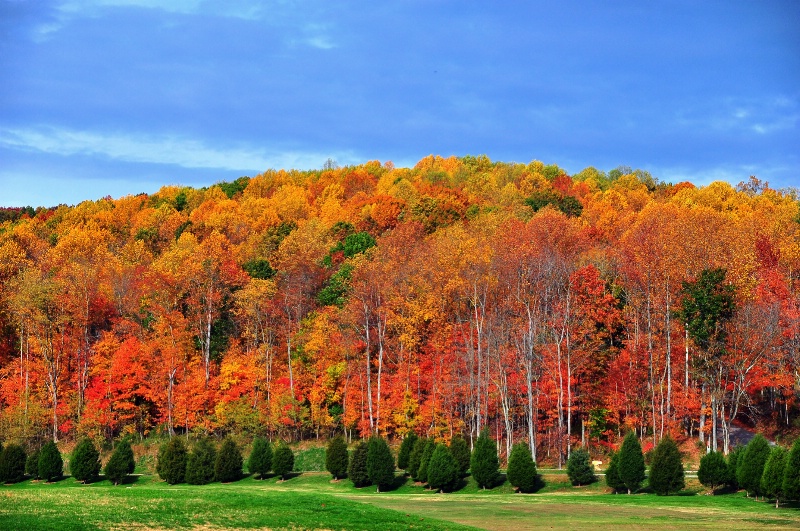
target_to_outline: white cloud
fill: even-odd
[[[64,156],[82,155],[103,157],[113,160],[126,162],[172,165],[188,168],[199,168],[257,172],[272,168],[286,168],[307,169],[320,167],[329,156],[343,163],[355,162],[359,159],[350,152],[328,153],[314,151],[266,149],[245,145],[222,148],[213,147],[201,141],[173,135],[133,135],[70,130],[65,128],[46,127],[42,128],[0,128],[0,146],[10,149],[40,152]]]
[[[762,180],[769,183],[772,188],[781,188],[796,185],[793,181],[789,180],[793,170],[792,166],[772,163],[765,161],[759,164],[723,165],[703,167],[699,166],[691,168],[684,166],[646,166],[651,173],[662,181],[675,184],[680,182],[687,181],[699,186],[704,186],[717,181],[727,182],[734,186],[743,181],[747,181],[752,174]]]
[[[679,126],[684,127],[706,129],[712,129],[723,132],[741,132],[762,135],[795,129],[800,121],[800,104],[795,100],[780,96],[770,99],[752,100],[734,99],[730,98],[714,103],[714,107],[697,108],[689,109],[680,114],[676,121]]]
[[[87,14],[96,14],[98,8],[115,7],[131,7],[147,9],[153,9],[171,13],[190,14],[196,14],[200,13],[253,20],[260,18],[263,11],[263,3],[244,0],[227,0],[223,2],[198,0],[65,0],[59,6],[59,10],[65,14],[77,16]]]
[[[301,45],[324,50],[328,50],[337,47],[337,43],[332,39],[329,22],[321,23],[308,22],[309,19],[324,17],[325,4],[310,3],[306,4],[283,0],[268,2],[248,0],[89,0],[61,0],[57,5],[54,21],[39,25],[34,30],[33,38],[38,42],[47,40],[74,19],[102,17],[108,8],[134,8],[154,10],[179,15],[229,18],[254,21],[271,26],[281,33],[285,33],[284,41],[291,46]]]

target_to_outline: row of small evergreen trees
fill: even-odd
[[[701,459],[698,474],[699,482],[713,490],[724,485],[734,490],[744,489],[748,496],[775,498],[777,508],[781,500],[791,499],[800,501],[800,438],[795,442],[790,451],[778,446],[770,447],[766,439],[759,433],[747,445],[731,452],[727,460],[721,452],[710,452]],[[647,476],[650,489],[661,495],[676,493],[685,487],[684,471],[680,453],[675,442],[669,437],[663,438],[652,453],[649,478],[646,474],[645,460],[640,443],[634,432],[630,432],[625,438],[619,451],[612,455],[606,474],[606,484],[616,492],[638,492]]]
[[[336,480],[348,477],[357,488],[375,485],[378,491],[391,489],[395,484],[395,464],[414,480],[438,491],[451,492],[464,485],[464,478],[469,471],[481,489],[501,485],[505,479],[520,492],[534,492],[544,485],[526,443],[515,444],[509,457],[506,479],[500,474],[497,447],[486,430],[479,437],[471,453],[464,438],[454,437],[448,446],[410,433],[402,442],[396,462],[386,440],[377,436],[357,443],[351,455],[343,438],[338,436],[329,442],[326,452],[326,468]],[[722,486],[746,490],[748,496],[773,498],[778,506],[781,500],[800,500],[800,438],[789,451],[779,446],[770,447],[764,436],[757,435],[747,446],[735,449],[726,459],[720,452],[710,452],[700,460],[698,480],[712,490]],[[606,484],[616,492],[638,492],[647,478],[651,490],[661,495],[675,494],[685,487],[684,470],[678,446],[670,437],[664,438],[653,450],[648,478],[641,445],[635,433],[631,432],[625,438],[619,451],[612,454],[606,473]],[[241,453],[232,439],[226,437],[218,450],[209,438],[198,439],[190,453],[182,438],[175,437],[160,447],[156,472],[168,483],[206,484],[214,481],[229,482],[241,479],[243,462]],[[0,484],[22,481],[26,475],[51,481],[63,476],[63,460],[55,444],[50,442],[28,456],[20,445],[0,446]],[[294,456],[287,444],[279,444],[274,450],[267,440],[255,438],[248,462],[249,471],[263,479],[272,471],[284,481],[294,468]],[[99,476],[101,468],[99,453],[93,442],[88,438],[81,441],[71,454],[70,465],[72,475],[77,481],[90,482]],[[116,485],[135,470],[134,456],[128,440],[121,440],[103,470],[104,475]],[[597,480],[587,451],[578,449],[572,452],[567,463],[567,472],[572,485],[586,485]]]
[[[468,470],[482,489],[492,488],[502,483],[504,479],[499,470],[499,461],[496,444],[490,437],[488,431],[484,431],[476,441],[474,449],[471,453],[466,442],[462,437],[454,437],[448,445],[437,443],[432,439],[420,438],[412,432],[404,439],[398,453],[396,465],[417,482],[425,484],[432,490],[450,492],[461,488]],[[382,437],[374,436],[368,440],[357,443],[351,456],[348,452],[346,443],[341,436],[330,440],[326,452],[326,467],[336,481],[347,476],[357,488],[374,485],[378,491],[391,489],[395,482],[395,461],[389,446]],[[514,446],[508,462],[507,480],[520,492],[533,492],[543,485],[527,445],[521,443]]]
[[[0,451],[0,483],[12,483],[22,481],[26,475],[48,481],[53,481],[63,477],[63,459],[55,443],[50,441],[28,456],[21,446],[13,444],[8,445]],[[70,457],[70,468],[72,475],[76,480],[87,483],[97,478],[101,470],[100,455],[92,440],[87,438],[79,442]],[[118,443],[116,448],[103,470],[104,475],[116,485],[120,483],[127,475],[133,473],[135,465],[133,453],[128,440],[123,440]]]
[[[630,432],[624,439],[619,451],[612,455],[605,475],[606,483],[615,492],[635,493],[640,490],[646,477],[646,469],[644,456],[639,439],[634,432]],[[649,482],[650,488],[659,495],[667,495],[678,492],[685,487],[684,470],[680,453],[675,441],[669,437],[664,437],[652,452]]]
[[[182,438],[174,437],[162,446],[159,451],[156,470],[160,477],[169,484],[187,483],[195,485],[209,484],[213,481],[226,482],[236,481],[242,477],[243,457],[234,441],[229,438],[224,439],[218,450],[209,438],[200,438],[189,452]],[[294,454],[288,446],[281,444],[273,451],[270,443],[262,438],[255,438],[248,461],[248,467],[251,473],[259,475],[260,479],[264,479],[271,470],[284,481],[294,468]]]
[[[746,446],[737,448],[729,454],[727,460],[721,452],[710,452],[701,459],[698,471],[698,481],[713,490],[722,485],[735,490],[744,489],[748,496],[774,498],[777,508],[782,500],[800,500],[800,439],[796,440],[789,452],[781,446],[770,447],[766,439],[759,433]]]

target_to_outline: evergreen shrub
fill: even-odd
[[[77,480],[84,483],[91,481],[99,474],[101,467],[98,451],[91,439],[83,438],[75,448],[72,454],[70,462],[70,467],[71,475]]]
[[[217,454],[214,466],[214,476],[216,480],[224,483],[236,481],[240,479],[242,475],[243,459],[241,452],[235,442],[230,437],[226,437],[223,441]]]
[[[251,452],[248,461],[248,469],[253,475],[257,474],[262,481],[272,468],[273,452],[270,443],[265,439],[260,437],[256,437],[253,442]]]
[[[349,456],[347,448],[347,444],[343,436],[339,436],[330,440],[326,449],[326,469],[333,477],[333,479],[338,480],[346,476],[349,462]]]

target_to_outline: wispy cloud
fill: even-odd
[[[304,169],[321,167],[322,163],[330,157],[345,163],[361,160],[351,152],[330,153],[289,149],[284,150],[278,149],[269,150],[246,145],[223,148],[213,147],[204,142],[188,138],[169,135],[156,136],[146,135],[111,134],[51,127],[37,128],[0,128],[0,146],[10,149],[40,152],[64,156],[80,155],[105,157],[116,161],[180,166],[186,168],[199,168],[257,172],[272,168],[295,168]]]
[[[794,129],[800,124],[800,105],[796,100],[782,96],[759,100],[745,100],[729,98],[716,103],[714,107],[692,108],[681,113],[676,121],[679,126],[706,129],[710,128],[722,132],[739,132],[763,135]]]
[[[717,181],[727,182],[733,185],[747,180],[751,176],[756,176],[763,181],[770,183],[775,188],[785,187],[792,182],[786,179],[793,171],[793,166],[765,161],[759,164],[745,164],[733,165],[725,164],[714,166],[697,167],[679,166],[648,166],[649,170],[662,181],[676,183],[687,181],[704,186]]]
[[[66,0],[59,5],[59,10],[64,13],[77,15],[97,13],[98,8],[117,7],[129,7],[158,10],[164,12],[186,14],[196,14],[200,13],[251,20],[259,19],[263,13],[263,3],[244,0],[227,0],[222,2],[198,0]]]
[[[151,10],[173,15],[214,17],[255,21],[270,26],[280,33],[285,34],[284,41],[291,46],[299,45],[328,51],[339,46],[334,39],[330,21],[318,22],[308,22],[315,19],[324,20],[326,4],[313,2],[300,4],[287,0],[279,0],[268,2],[249,0],[168,0],[57,0],[49,21],[40,23],[33,29],[33,38],[37,41],[45,41],[51,38],[72,20],[84,18],[96,18],[105,16],[110,8],[131,8]]]

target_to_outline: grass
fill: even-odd
[[[569,487],[565,474],[548,472],[544,475],[549,486],[533,495],[513,494],[508,484],[484,492],[470,479],[459,492],[448,494],[434,493],[399,476],[393,492],[376,494],[373,486],[356,490],[348,480],[334,482],[326,473],[301,473],[284,482],[275,477],[259,480],[248,477],[236,483],[195,487],[186,485],[169,486],[151,476],[140,476],[125,486],[114,487],[106,480],[82,486],[70,478],[51,484],[29,481],[0,488],[0,529],[139,529],[143,530],[180,529],[210,530],[235,528],[246,529],[464,529],[474,528],[519,531],[526,529],[584,529],[604,527],[618,529],[800,529],[800,510],[796,507],[776,509],[768,503],[746,499],[742,493],[715,496],[695,495],[701,488],[690,480],[684,495],[664,497],[651,494],[625,495],[606,494],[602,483],[578,488]]]
[[[170,486],[147,477],[141,477],[135,482],[116,488],[105,480],[88,485],[81,485],[70,478],[51,484],[29,481],[14,486],[0,487],[0,529],[66,530],[102,529],[106,530],[139,529],[151,531],[165,529],[352,529],[356,530],[413,529],[453,530],[468,529],[462,525],[377,507],[337,496],[289,487],[290,481],[280,484],[275,480],[256,481],[249,478],[233,484],[215,484],[199,487],[184,485]]]

